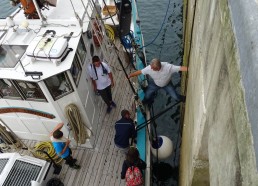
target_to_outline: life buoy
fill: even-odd
[[[93,40],[95,44],[95,45],[99,47],[103,39],[103,37],[101,27],[96,20],[94,23],[93,21],[93,26],[94,28],[92,29],[93,35]]]
[[[21,3],[24,10],[24,12],[25,16],[29,19],[39,19],[39,17],[34,4],[32,0],[20,0],[20,4]]]

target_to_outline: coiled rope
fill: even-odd
[[[8,131],[5,129],[7,128],[1,125],[0,126],[0,133],[1,139],[5,142],[4,144],[0,144],[0,146],[3,150],[7,150],[8,148],[8,146],[13,149],[13,148],[16,149],[19,147],[21,147],[21,143],[14,138],[16,137],[12,136],[12,134]]]
[[[47,152],[52,159],[56,164],[61,164],[61,163],[63,159],[57,155],[52,144],[53,143],[49,141],[47,142],[40,142],[35,145],[33,149],[33,150],[28,149],[33,153],[33,154],[35,157],[46,160],[46,161],[50,161],[50,159],[46,154],[39,151],[40,150]]]
[[[115,37],[115,33],[112,27],[106,24],[105,23],[105,28],[107,36],[109,37],[111,41],[114,41]]]
[[[4,144],[0,144],[0,145],[3,150],[7,150],[9,145],[10,148],[18,150],[17,148],[21,148],[21,149],[30,151],[32,154],[34,156],[38,158],[43,159],[47,161],[50,161],[49,157],[45,154],[41,152],[37,151],[40,150],[42,150],[48,153],[49,155],[55,163],[60,164],[62,160],[62,158],[58,157],[58,156],[55,152],[54,148],[51,142],[40,142],[36,144],[33,148],[28,147],[25,143],[21,141],[9,127],[0,119],[0,133],[1,137],[5,143],[5,146],[2,145]],[[6,130],[6,127],[7,127],[9,131]],[[5,125],[5,126],[2,126],[2,124]]]
[[[88,140],[90,136],[89,135],[85,128],[86,127],[90,131],[92,132],[83,122],[81,118],[80,112],[78,108],[75,104],[70,104],[65,107],[65,113],[71,127],[73,134],[73,136],[76,142],[80,144],[84,144],[86,141],[87,138]]]

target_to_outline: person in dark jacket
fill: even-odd
[[[122,118],[115,123],[115,130],[116,132],[114,140],[116,146],[126,152],[129,148],[129,139],[131,138],[135,139],[136,137],[136,132],[133,120],[130,117],[130,112],[127,110],[122,110],[121,113]]]
[[[146,164],[141,158],[140,160],[140,155],[138,149],[134,147],[130,147],[127,154],[126,160],[123,162],[121,174],[121,179],[125,179],[126,172],[128,168],[133,166],[138,167],[141,171],[143,174],[143,170],[147,169],[146,168]]]

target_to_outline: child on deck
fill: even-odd
[[[63,132],[59,130],[63,127],[64,124],[63,123],[59,123],[50,134],[50,138],[54,147],[56,154],[62,158],[66,160],[66,164],[67,164],[72,168],[76,169],[80,169],[80,166],[74,163],[77,161],[77,160],[72,157],[72,152],[70,148],[69,149],[70,140],[64,137],[63,136]]]

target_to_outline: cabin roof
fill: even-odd
[[[92,12],[87,4],[88,0],[82,5],[82,1],[58,0],[56,7],[49,7],[49,10],[45,9],[42,12],[42,16],[46,18],[45,22],[40,19],[26,19],[23,10],[18,10],[13,13],[13,20],[14,26],[8,26],[8,20],[0,20],[0,54],[3,59],[3,53],[7,52],[10,53],[7,60],[0,60],[0,78],[17,79],[31,81],[40,81],[38,80],[34,80],[29,76],[25,76],[21,63],[26,71],[39,71],[43,73],[40,80],[44,79],[67,70],[71,67],[78,43],[82,33],[86,31],[89,25],[89,16]],[[55,60],[44,60],[37,58],[33,59],[27,55],[28,51],[22,51],[24,50],[28,50],[29,46],[32,44],[36,37],[42,37],[47,30],[54,30],[56,33],[54,37],[57,38],[63,38],[68,36],[73,32],[72,36],[68,42],[68,47],[74,49],[67,56],[64,61],[57,65],[56,66]],[[88,7],[86,13],[84,7]],[[22,25],[28,25],[25,29]],[[70,6],[72,1],[73,6]]]

